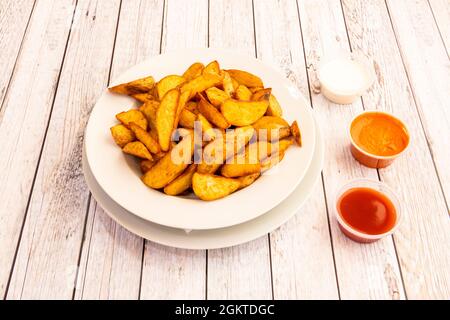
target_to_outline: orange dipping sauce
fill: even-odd
[[[358,187],[347,190],[339,199],[337,205],[338,212],[346,224],[355,230],[370,235],[377,235],[385,233],[389,231],[395,226],[397,219],[397,215],[395,207],[393,203],[385,194],[373,189],[365,187]]]
[[[350,130],[351,137],[356,145],[367,153],[385,157],[394,156],[405,150],[409,143],[409,135],[403,123],[394,117],[382,112],[364,112],[353,120]]]

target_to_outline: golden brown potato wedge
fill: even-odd
[[[223,76],[219,74],[219,75],[211,73],[207,73],[199,76],[186,83],[181,86],[181,92],[190,91],[191,93],[191,97],[193,97],[199,93],[204,91],[212,87],[217,86],[221,84],[223,79]]]
[[[224,92],[230,97],[234,97],[235,89],[233,85],[232,79],[229,74],[228,72],[224,72],[223,82],[222,86],[223,85]]]
[[[158,161],[150,170],[146,172],[142,178],[142,181],[148,186],[155,189],[159,189],[164,187],[174,180],[177,177],[189,166],[194,150],[193,136],[189,136],[184,138]]]
[[[209,88],[205,91],[208,99],[213,106],[218,107],[225,101],[231,97],[224,91],[216,87],[212,87],[210,88]]]
[[[156,140],[154,140],[150,133],[145,130],[144,130],[133,122],[130,123],[130,128],[133,132],[138,140],[142,142],[151,153],[157,154],[162,151],[161,150],[160,146]]]
[[[255,92],[265,89],[263,88],[265,87],[260,87],[256,86],[258,87],[252,87],[248,89],[252,92],[253,95]]]
[[[170,75],[163,78],[158,82],[156,86],[159,100],[162,100],[166,93],[173,89],[177,88],[179,86],[185,82],[187,81],[184,77],[177,75]]]
[[[122,148],[127,144],[135,140],[135,136],[133,132],[122,124],[118,124],[110,128],[111,134],[113,138],[117,145],[118,145]]]
[[[225,177],[233,178],[236,177],[240,177],[252,174],[259,173],[261,170],[261,165],[258,161],[258,163],[248,164],[249,163],[238,164],[232,163],[223,165],[221,168],[221,174]]]
[[[144,115],[141,111],[134,109],[133,109],[117,114],[116,117],[121,123],[127,127],[129,127],[129,123],[133,122],[135,123],[142,128],[142,129],[147,130],[148,121]]]
[[[197,115],[190,111],[185,108],[186,109],[183,109],[180,115],[179,124],[181,127],[190,129],[194,129],[194,125],[197,118]]]
[[[235,94],[237,100],[241,100],[246,101],[251,100],[252,96],[252,92],[244,85],[239,85],[237,89]]]
[[[239,189],[242,189],[250,185],[259,178],[261,174],[260,173],[256,173],[254,174],[250,174],[252,175],[245,176],[238,178],[240,185]]]
[[[271,116],[264,116],[254,123],[253,126],[257,131],[258,135],[258,140],[265,140],[270,141],[282,139],[291,135],[291,131],[288,123],[283,119],[279,117]]]
[[[290,128],[293,136],[294,137],[297,144],[301,147],[302,145],[301,132],[298,125],[297,121],[294,121],[291,126]]]
[[[155,83],[153,76],[149,76],[139,79],[130,82],[117,85],[109,88],[109,91],[120,94],[131,95],[129,96],[141,93],[146,93],[148,92],[154,87]]]
[[[279,140],[278,144],[272,144],[273,148],[271,155],[261,161],[261,171],[264,172],[268,170],[277,164],[284,158],[286,150],[294,143],[294,139],[291,137],[292,138],[282,139],[284,140]]]
[[[213,73],[211,74],[216,74],[218,75],[220,71],[220,67],[218,61],[215,60],[211,62],[203,69],[202,74]]]
[[[172,89],[164,95],[164,97],[156,113],[156,128],[158,135],[158,141],[160,145],[162,151],[168,151],[170,146],[171,137],[174,127],[180,94],[180,91],[177,89]]]
[[[268,100],[254,101],[244,101],[229,99],[222,104],[220,109],[224,117],[229,124],[237,126],[245,126],[250,125],[254,123],[264,115],[267,109],[269,104]]]
[[[143,143],[139,141],[135,141],[127,144],[122,148],[123,152],[141,158],[145,159],[152,160],[152,157],[150,153]]]
[[[262,80],[257,76],[245,71],[233,69],[229,69],[231,70],[227,70],[227,71],[231,77],[235,79],[240,84],[242,84],[248,87],[264,87]]]
[[[176,115],[174,123],[174,129],[177,129],[182,111],[183,111],[190,97],[190,93],[191,92],[187,91],[185,92],[184,92],[180,95],[177,108]]]
[[[140,163],[140,167],[142,174],[144,174],[148,171],[149,171],[151,167],[153,167],[154,164],[156,164],[156,161],[152,160],[149,160],[145,159],[147,160],[142,160]]]
[[[189,81],[201,75],[204,68],[204,67],[203,63],[197,62],[195,63],[194,63],[183,73],[183,77],[188,81]]]
[[[215,138],[215,131],[213,127],[209,121],[200,113],[197,116],[197,120],[201,123],[202,129],[203,135],[204,133],[204,138],[208,140],[209,141]]]
[[[198,108],[200,112],[206,119],[217,127],[221,129],[226,129],[231,126],[230,125],[221,113],[211,104],[202,96],[201,96],[198,104]]]
[[[152,94],[150,93],[138,93],[140,94],[135,94],[131,96],[140,102],[145,103],[147,103],[146,102],[154,100],[154,98]]]
[[[272,89],[270,88],[265,88],[260,90],[259,90],[253,93],[252,98],[253,101],[258,101],[262,99],[266,99],[269,100],[270,98],[271,93]]]
[[[180,194],[189,189],[192,185],[192,178],[194,174],[196,171],[197,165],[195,164],[191,164],[183,173],[165,187],[164,188],[164,192],[169,195],[173,195],[174,196]]]
[[[203,174],[196,172],[193,176],[192,181],[192,185],[194,193],[202,200],[209,201],[219,199],[224,197],[230,194],[239,189],[241,185],[241,181],[237,179],[227,178],[219,176],[208,174]]]
[[[274,95],[272,93],[269,98],[269,106],[267,110],[266,114],[270,116],[276,116],[281,117],[282,115],[282,109],[278,101]]]
[[[198,114],[199,113],[198,109],[197,105],[198,107],[198,102],[194,101],[188,101],[188,102],[185,107],[185,109],[186,109],[195,114]]]
[[[239,82],[232,77],[231,76],[231,80],[233,85],[234,91],[236,91],[240,84],[239,83]]]

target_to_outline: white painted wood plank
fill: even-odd
[[[365,106],[370,109],[379,109],[392,112],[406,122],[412,136],[412,143],[409,152],[386,169],[380,170],[381,179],[395,189],[400,197],[405,218],[394,237],[404,280],[407,297],[411,299],[448,299],[450,295],[450,258],[448,254],[450,241],[450,226],[449,213],[436,174],[423,129],[416,108],[415,101],[417,102],[434,150],[435,159],[438,164],[438,169],[442,168],[444,159],[448,162],[449,154],[443,137],[448,137],[450,133],[444,124],[449,125],[450,113],[446,113],[450,89],[449,73],[439,69],[449,65],[443,46],[436,29],[428,5],[422,1],[409,2],[397,1],[389,2],[389,10],[400,45],[401,55],[390,23],[389,14],[383,1],[373,0],[356,5],[351,1],[344,1],[344,10],[346,14],[350,39],[354,50],[371,56],[375,61],[378,78],[373,90],[363,98]],[[414,101],[402,61],[402,55],[415,97]],[[370,19],[375,23],[362,25],[357,21],[366,21]],[[448,176],[448,171],[439,171],[443,177]],[[438,92],[447,88],[445,92]]]
[[[447,51],[447,55],[450,56],[450,0],[428,0],[431,8],[438,28],[443,42],[444,42]]]
[[[271,249],[274,299],[338,299],[338,293],[324,194],[323,186],[320,180],[311,197],[293,219],[271,234]],[[271,0],[254,2],[257,51],[258,58],[278,66],[285,74],[299,89],[309,102],[309,90],[297,6],[295,1],[285,2]]]
[[[229,248],[216,250],[208,250],[208,299],[272,299],[272,293],[270,262],[268,237],[265,236],[245,244]],[[251,55],[255,55],[255,50],[252,1],[227,1],[210,1],[209,43],[211,47],[227,47]]]
[[[109,218],[100,206],[91,198],[89,215],[88,219],[93,221],[94,228],[86,228],[86,236],[87,242],[83,245],[83,249],[75,298],[80,299],[139,299],[140,284],[144,243],[143,239],[129,232]],[[114,52],[111,77],[113,79],[128,68],[149,57],[158,54],[160,49],[163,7],[164,0],[141,0],[132,2],[128,1],[122,2]]]
[[[146,241],[144,255],[144,262],[142,274],[141,299],[205,299],[206,268],[205,251],[201,250],[195,251],[170,248]],[[161,51],[165,52],[182,48],[197,47],[205,47],[207,44],[208,0],[187,1],[179,0],[166,0],[162,45]]]
[[[0,70],[3,70],[0,74],[0,110],[4,98],[6,94],[8,85],[12,75],[15,63],[19,53],[20,48],[33,7],[35,0],[4,0],[0,2],[0,48],[3,48],[0,52]]]
[[[324,168],[323,172],[327,203],[329,212],[337,276],[341,299],[395,299],[404,298],[402,283],[392,238],[389,237],[370,245],[362,245],[347,239],[340,231],[334,217],[334,200],[335,192],[349,180],[363,177],[378,180],[376,170],[366,168],[358,164],[351,156],[348,145],[347,132],[349,123],[353,116],[363,110],[360,100],[349,106],[341,106],[331,103],[321,95],[312,94],[312,100],[313,106],[325,137],[325,148],[326,152]],[[299,1],[299,11],[304,42],[307,65],[317,66],[320,57],[334,54],[340,51],[350,51],[340,2],[324,0],[318,1]],[[310,83],[315,79],[313,67],[308,68]]]
[[[13,262],[30,193],[54,95],[74,8],[75,1],[40,1],[36,5],[22,47],[16,66],[14,75],[0,115],[0,137],[2,144],[0,151],[0,213],[0,272],[0,296],[4,297],[8,280]]]
[[[84,229],[89,194],[83,178],[81,167],[81,153],[84,129],[90,110],[107,84],[120,1],[96,1],[80,0],[77,5],[76,12],[61,76],[45,143],[29,207],[9,292],[7,298],[46,298],[71,299],[74,292],[79,257]]]

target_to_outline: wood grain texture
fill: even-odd
[[[439,30],[440,35],[445,46],[447,51],[447,55],[450,56],[450,0],[428,0],[430,6],[435,19],[435,21]]]
[[[361,245],[346,238],[338,228],[334,215],[335,194],[340,187],[350,180],[357,178],[367,178],[378,180],[376,170],[366,168],[358,164],[351,156],[347,136],[348,124],[355,115],[363,110],[360,100],[351,105],[336,105],[328,101],[321,95],[312,94],[312,103],[325,137],[325,146],[326,154],[323,175],[327,204],[332,236],[337,277],[341,299],[395,299],[404,298],[401,279],[392,238],[389,237],[369,245]],[[299,10],[310,83],[316,77],[314,69],[323,57],[332,56],[339,52],[350,52],[340,1],[299,1]]]
[[[142,272],[141,299],[204,299],[206,292],[206,251],[202,250],[197,251],[191,250],[174,249],[146,241],[144,255],[144,262]],[[197,47],[206,47],[208,30],[208,0],[202,0],[188,1],[178,0],[165,1],[162,46],[160,51],[165,52],[182,48]]]
[[[8,298],[50,298],[71,299],[74,291],[87,210],[89,193],[85,184],[81,168],[81,152],[85,125],[91,108],[107,84],[120,1],[87,1],[82,0],[78,2],[62,71],[40,163],[31,197],[22,237],[12,278]]]
[[[272,294],[269,243],[268,237],[264,236],[256,240],[234,247],[208,251],[208,299],[272,299]],[[255,55],[255,46],[252,1],[247,0],[243,1],[227,1],[210,1],[209,43],[211,47],[219,47],[232,48],[237,51],[251,55]]]
[[[323,187],[320,180],[312,196],[292,219],[270,235],[271,246],[274,299],[335,299],[339,298],[336,278]],[[296,2],[262,1],[254,2],[257,51],[258,58],[277,65],[284,73],[288,79],[297,86],[309,102],[309,89],[297,8]]]
[[[35,0],[21,0],[17,1],[13,0],[5,0],[0,2],[0,48],[3,48],[0,52],[0,70],[3,70],[0,74],[0,111],[9,84],[19,52],[26,29],[31,15]]]
[[[17,246],[37,165],[39,161],[40,153],[57,84],[59,72],[63,58],[71,21],[73,14],[75,1],[57,2],[59,1],[46,2],[40,1],[36,6],[29,25],[15,69],[9,89],[0,114],[0,137],[1,141],[0,158],[0,243],[0,296],[5,296],[8,280],[12,267]]]
[[[83,247],[75,299],[139,299],[144,241],[143,239],[129,232],[109,218],[102,208],[91,198],[88,223],[86,230],[86,240]],[[112,80],[128,68],[160,52],[160,46],[163,10],[164,0],[149,1],[143,0],[138,2],[123,1],[121,7],[116,38],[111,74]],[[151,18],[147,17],[151,11]]]
[[[357,6],[351,1],[344,1],[344,10],[346,14],[350,40],[355,51],[361,52],[371,57],[378,75],[377,80],[371,92],[363,97],[364,105],[370,109],[378,109],[391,112],[404,120],[412,134],[412,144],[407,154],[399,159],[391,166],[380,171],[381,180],[397,191],[405,216],[399,229],[394,236],[405,285],[407,297],[411,299],[444,299],[450,297],[450,288],[448,244],[450,243],[450,226],[449,213],[439,183],[415,103],[422,114],[432,112],[445,112],[444,95],[433,107],[433,95],[441,95],[438,91],[426,91],[432,88],[431,83],[440,90],[439,86],[449,87],[448,74],[437,69],[444,66],[442,60],[438,60],[437,47],[445,56],[445,51],[440,40],[427,27],[434,25],[428,6],[421,1],[411,2],[393,1],[388,4],[394,28],[403,36],[399,41],[401,56],[392,28],[389,24],[389,14],[383,1],[372,0],[364,2]],[[441,113],[441,119],[434,118],[433,122],[424,122],[425,130],[443,129],[443,123],[450,118]],[[369,20],[369,16],[377,23],[362,26],[356,22]],[[412,95],[402,61],[402,56],[409,75],[413,91]],[[434,136],[435,150],[445,146]],[[417,44],[428,39],[427,47],[418,47]],[[448,154],[448,150],[442,150],[439,155]],[[426,60],[433,61],[433,67],[430,63],[423,65]],[[414,77],[423,77],[422,81],[412,79]],[[434,79],[439,83],[430,80],[439,76],[446,77]],[[418,99],[420,94],[426,101]],[[432,52],[435,56],[426,56]],[[434,152],[436,160],[438,153]]]

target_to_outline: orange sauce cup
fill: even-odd
[[[389,165],[406,150],[410,142],[410,136],[403,122],[389,113],[377,111],[367,111],[358,115],[352,120],[349,131],[351,143],[351,152],[354,158],[362,164],[368,167],[375,168],[383,168]]]

